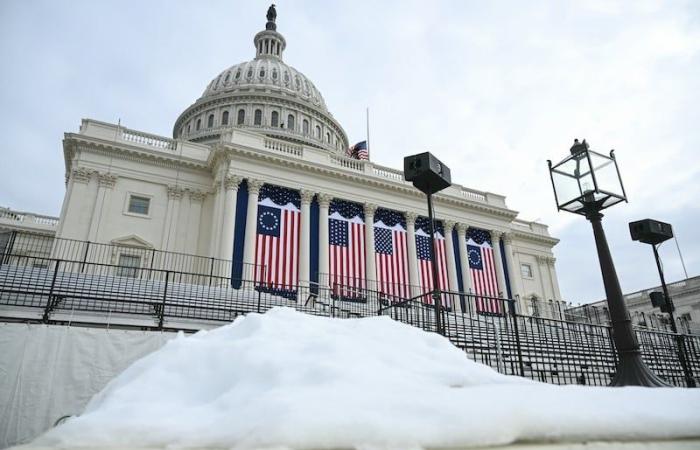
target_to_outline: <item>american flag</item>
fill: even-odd
[[[419,264],[419,274],[420,282],[423,293],[431,292],[435,286],[433,279],[432,264],[430,252],[430,230],[429,219],[425,217],[418,217],[416,220],[416,247]],[[446,255],[444,233],[441,222],[436,221],[435,228],[435,236],[436,258],[438,271],[438,286],[440,290],[449,291],[449,286],[446,262]],[[445,302],[450,300],[447,296],[443,296],[443,306],[448,307],[450,306]],[[425,297],[426,303],[432,303],[432,297]]]
[[[476,298],[476,312],[499,314],[503,312],[500,301],[494,298],[499,296],[499,291],[494,260],[494,254],[491,240],[490,233],[484,230],[473,228],[469,228],[467,238],[467,252],[472,282],[475,290]]]
[[[256,248],[255,253],[256,273],[255,277],[256,285],[264,289],[283,294],[296,290],[298,279],[300,224],[300,195],[298,191],[266,184],[260,190],[258,201]]]
[[[347,155],[352,158],[360,160],[369,160],[369,155],[367,145],[367,141],[361,141],[350,147],[347,151]]]
[[[330,281],[334,295],[340,295],[344,298],[355,299],[365,298],[364,291],[366,287],[365,276],[365,227],[363,205],[338,199],[333,199],[329,207],[329,245]]]
[[[406,221],[401,213],[385,209],[378,209],[375,214],[374,233],[375,257],[378,287],[379,292],[389,296],[404,299],[409,297],[408,274],[407,243]]]

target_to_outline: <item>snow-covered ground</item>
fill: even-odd
[[[226,326],[171,340],[164,347],[133,364],[90,401],[84,413],[38,438],[32,445],[64,447],[265,447],[318,448],[359,447],[404,449],[408,448],[492,445],[524,441],[640,440],[700,437],[700,390],[686,389],[604,388],[548,385],[500,374],[469,359],[445,338],[381,317],[358,319],[332,319],[305,315],[287,308],[276,308],[263,315],[252,313]]]

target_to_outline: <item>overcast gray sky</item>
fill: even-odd
[[[399,169],[406,154],[430,150],[452,168],[454,181],[473,188],[505,194],[510,208],[520,211],[521,218],[548,223],[552,234],[562,240],[554,249],[563,296],[574,303],[604,298],[590,225],[581,217],[556,212],[545,160],[565,157],[574,137],[587,138],[593,149],[605,152],[615,147],[630,202],[610,209],[604,221],[624,292],[642,289],[658,282],[650,247],[630,241],[626,222],[649,217],[673,223],[690,276],[700,274],[700,181],[698,104],[700,99],[700,1],[455,1],[451,2],[303,1],[278,0],[278,30],[288,39],[284,60],[310,77],[323,94],[330,109],[354,143],[365,138],[365,107],[370,107],[372,160]],[[0,5],[0,120],[1,143],[0,206],[58,215],[64,193],[63,132],[77,132],[82,117],[121,123],[130,128],[168,136],[179,113],[200,96],[208,82],[226,67],[254,57],[252,38],[264,25],[268,1],[55,1],[3,0]],[[674,242],[667,242],[661,248],[669,280],[684,278]]]

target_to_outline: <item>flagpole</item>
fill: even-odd
[[[369,109],[367,106],[366,111],[366,127],[367,147],[367,158],[369,161],[370,157],[370,141],[369,120]]]

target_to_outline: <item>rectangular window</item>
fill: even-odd
[[[116,270],[116,275],[118,276],[134,278],[138,277],[138,270],[140,267],[140,262],[141,258],[139,256],[122,254],[119,257],[119,266]]]
[[[527,278],[533,278],[532,269],[531,265],[530,264],[526,264],[522,263],[520,267],[521,269],[521,273],[522,277]]]
[[[149,214],[150,198],[132,195],[129,197],[128,212],[136,214],[147,215]]]

